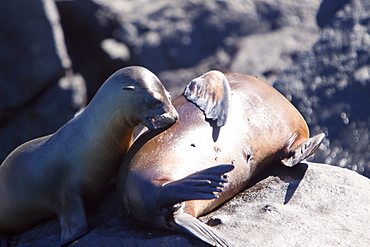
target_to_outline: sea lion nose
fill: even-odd
[[[173,117],[176,122],[179,118],[179,116],[176,110],[174,110],[174,116]]]
[[[171,110],[163,114],[162,115],[163,118],[167,119],[167,121],[173,123],[178,120],[179,117],[177,111],[174,109],[176,108],[172,108]]]

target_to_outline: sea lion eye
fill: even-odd
[[[125,86],[121,89],[124,90],[135,90],[135,87],[133,86]]]
[[[162,105],[162,101],[157,99],[151,99],[149,102],[150,106],[154,108],[158,107],[158,106]]]

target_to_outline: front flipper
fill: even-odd
[[[184,92],[184,96],[190,101],[197,105],[205,114],[207,119],[212,119],[217,121],[217,126],[221,127],[225,125],[229,111],[229,107],[231,98],[231,93],[230,86],[225,75],[219,71],[213,70],[191,81],[186,87]]]
[[[59,218],[61,229],[61,246],[65,246],[77,240],[89,232],[89,229],[86,217],[83,200],[82,196],[78,193],[72,190],[67,190],[69,191],[64,191],[62,201],[61,208],[59,214]]]
[[[184,201],[201,199],[205,200],[218,198],[217,193],[222,191],[223,184],[227,182],[227,180],[221,176],[228,172],[234,169],[234,165],[218,165],[192,174],[182,179],[163,184],[159,191],[160,201],[162,202],[162,206],[167,205],[173,205]]]
[[[213,246],[228,247],[234,246],[234,244],[226,237],[218,231],[202,222],[196,218],[188,214],[184,213],[179,213],[174,215],[174,222],[173,229],[178,231],[187,233]]]
[[[318,149],[320,145],[323,141],[325,137],[325,136],[324,132],[313,137],[308,139],[304,142],[295,150],[289,152],[289,156],[286,158],[282,159],[282,163],[287,166],[291,167],[297,164],[303,160],[310,156]]]

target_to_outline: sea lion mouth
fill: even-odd
[[[164,127],[161,123],[154,118],[148,118],[149,122],[151,125],[152,129],[158,129]],[[149,128],[151,127],[146,126]]]
[[[158,129],[163,128],[175,122],[177,120],[162,116],[158,116],[160,117],[147,117],[146,122],[145,120],[144,124],[148,129],[152,129],[154,130]]]

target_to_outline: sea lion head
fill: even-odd
[[[144,67],[136,66],[130,66],[119,70],[108,79],[120,87],[119,98],[121,104],[120,105],[128,109],[125,113],[125,117],[127,121],[131,126],[135,126],[141,124],[145,125],[148,129],[157,129],[165,127],[175,122],[178,118],[178,114],[171,102],[171,97],[169,92],[164,87],[156,75]]]

